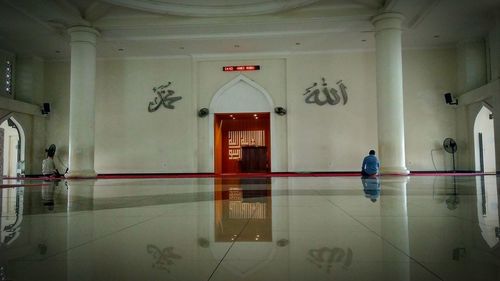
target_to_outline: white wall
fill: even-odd
[[[150,59],[140,60],[130,59],[128,60],[103,60],[97,62],[96,93],[95,169],[99,173],[153,173],[196,172],[196,167],[196,114],[195,97],[192,92],[191,75],[191,61],[187,59]],[[156,98],[152,88],[172,82],[168,88],[176,92],[174,96],[183,98],[172,104],[176,109],[169,109],[162,106],[155,112],[148,112],[148,104]]]
[[[69,122],[69,98],[70,76],[70,65],[66,62],[52,62],[48,63],[45,63],[45,101],[51,103],[51,113],[46,118],[47,123],[46,128],[46,142],[43,147],[48,148],[50,144],[55,144],[57,148],[55,159],[56,167],[61,173],[65,170],[68,164]],[[41,172],[41,161],[40,163],[40,174]],[[43,150],[42,154],[46,154]]]
[[[495,23],[493,27],[490,31],[488,35],[487,40],[489,52],[489,81],[493,81],[499,79],[500,79],[500,11],[496,11]]]
[[[96,129],[95,168],[97,173],[162,173],[185,172],[213,172],[213,149],[209,142],[211,131],[210,118],[199,118],[196,113],[200,108],[209,107],[215,94],[241,73],[221,71],[224,65],[256,64],[262,66],[260,71],[242,73],[270,96],[273,106],[284,106],[288,112],[284,117],[273,114],[272,171],[359,171],[362,157],[371,149],[378,150],[375,72],[374,52],[332,52],[319,54],[301,54],[240,59],[224,58],[131,58],[98,60],[96,83]],[[444,137],[454,137],[454,110],[444,104],[442,93],[456,89],[456,59],[454,49],[440,50],[418,50],[404,51],[404,81],[407,165],[412,170],[434,170],[429,151],[440,146]],[[52,111],[48,118],[47,144],[55,143],[62,162],[67,163],[69,92],[69,62],[53,62],[45,63],[45,86],[46,100],[52,104]],[[341,91],[336,83],[341,79],[347,88],[348,104],[324,105],[308,104],[304,102],[306,89],[316,82],[320,90],[323,76],[329,87]],[[173,104],[175,109],[162,108],[150,114],[146,107],[156,97],[151,88],[173,81],[170,87],[181,100]],[[443,171],[444,161],[442,156],[437,169]]]
[[[377,136],[377,116],[375,74],[375,63],[374,52],[355,52],[347,53],[320,54],[303,56],[298,55],[291,57],[287,62],[287,101],[288,113],[289,171],[356,171],[360,170],[362,158],[372,149],[377,150],[378,143]],[[305,103],[305,90],[317,82],[321,90],[321,85],[323,76],[328,86],[340,91],[336,83],[341,79],[347,88],[348,101],[344,106],[342,102],[333,106],[327,104],[321,106]]]
[[[15,99],[36,105],[41,107],[42,103],[46,102],[44,99],[44,60],[38,57],[30,56],[18,56],[16,59],[16,84]],[[27,161],[28,166],[27,168],[31,174],[41,174],[41,163],[45,157],[46,129],[46,116],[32,116],[31,123],[33,130],[31,133],[34,137],[30,140],[28,145],[32,148],[30,152],[30,156]]]
[[[483,85],[487,82],[487,65],[486,46],[485,39],[480,39],[461,42],[457,45],[457,77],[458,75],[457,86],[458,94],[462,94],[469,91],[477,88]]]
[[[404,50],[403,55],[403,83],[405,115],[405,136],[407,168],[412,171],[431,171],[436,170],[441,171],[452,170],[452,156],[442,149],[443,140],[448,137],[456,139],[455,108],[444,103],[444,93],[450,92],[455,94],[456,88],[456,58],[454,49],[437,49],[435,50]],[[458,149],[464,149],[461,145]]]

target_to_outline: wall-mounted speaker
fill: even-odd
[[[49,112],[50,114],[51,109],[50,108],[50,103],[43,103],[41,111],[42,114],[47,115]]]
[[[455,105],[459,104],[458,103],[458,101],[456,98],[454,102],[453,100],[453,97],[451,93],[445,93],[444,96],[446,104]]]
[[[281,107],[276,107],[274,110],[276,114],[280,115],[281,116],[286,115],[287,112],[285,108]]]
[[[204,117],[208,115],[209,113],[209,109],[207,108],[203,108],[198,111],[198,116],[203,118]]]

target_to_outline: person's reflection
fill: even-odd
[[[370,199],[372,202],[376,202],[380,195],[380,182],[379,177],[363,177],[361,178],[364,190],[365,196],[365,197]]]
[[[47,180],[49,181],[44,181],[44,183],[42,186],[41,193],[41,197],[43,205],[43,206],[47,207],[47,210],[52,211],[54,210],[54,196],[56,188],[59,184],[60,180]]]

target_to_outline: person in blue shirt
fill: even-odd
[[[374,176],[378,175],[379,171],[379,167],[380,165],[378,160],[376,156],[375,155],[375,151],[370,149],[369,154],[369,155],[364,158],[361,171],[363,177],[367,177]]]

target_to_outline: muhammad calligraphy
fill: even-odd
[[[173,83],[169,82],[165,85],[160,85],[159,87],[155,87],[153,88],[153,92],[157,95],[154,99],[153,101],[149,102],[148,109],[149,112],[154,112],[158,110],[162,105],[166,108],[170,109],[174,109],[175,107],[173,103],[178,101],[183,98],[181,97],[174,97],[172,96],[176,93],[172,90],[167,88]]]
[[[148,246],[147,244],[147,252],[152,255],[155,260],[151,267],[155,268],[165,270],[170,273],[170,271],[168,267],[174,264],[174,259],[179,259],[183,258],[179,255],[174,253],[173,251],[173,247],[167,247],[162,250],[160,250],[157,246],[149,244]]]
[[[348,100],[347,88],[340,79],[336,84],[338,85],[340,92],[340,96],[338,91],[332,87],[328,87],[328,85],[324,77],[320,87],[318,83],[314,82],[311,87],[306,88],[306,92],[302,95],[306,96],[304,101],[309,104],[314,103],[318,105],[322,106],[326,104],[333,105],[337,105],[342,101],[344,106]]]
[[[348,269],[352,263],[353,253],[350,247],[346,250],[337,247],[333,248],[323,247],[319,249],[312,249],[308,251],[308,255],[307,260],[315,265],[320,269],[325,269],[326,273],[330,273],[332,268],[335,263],[341,264],[343,269]]]

